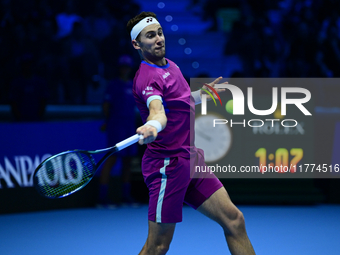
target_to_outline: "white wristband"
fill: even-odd
[[[195,91],[191,93],[194,99],[195,103],[195,105],[199,104],[201,103],[201,99],[200,90],[196,90],[198,91]]]
[[[152,120],[148,121],[144,124],[146,125],[150,125],[156,128],[158,133],[163,130],[162,127],[161,123],[159,121],[155,120]]]

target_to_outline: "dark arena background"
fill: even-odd
[[[253,87],[259,108],[268,109],[271,104],[271,88],[242,85],[242,81],[257,79],[294,79],[294,85],[303,80],[303,87],[311,91],[311,99],[307,107],[313,117],[304,116],[300,119],[304,124],[291,132],[279,126],[273,132],[269,129],[231,128],[232,142],[225,157],[216,162],[238,166],[256,164],[261,160],[275,164],[274,157],[297,148],[301,153],[300,167],[315,164],[315,171],[334,169],[333,173],[325,178],[309,175],[304,178],[227,178],[220,178],[234,203],[240,208],[246,219],[248,235],[257,254],[338,254],[340,249],[338,238],[340,226],[340,173],[336,170],[340,163],[340,2],[335,0],[284,0],[280,1],[222,0],[175,0],[171,1],[141,0],[0,0],[0,250],[2,255],[26,254],[137,254],[141,249],[147,236],[148,190],[144,183],[141,171],[141,160],[146,146],[135,146],[129,153],[131,200],[125,202],[122,197],[127,184],[123,180],[126,165],[125,154],[118,153],[107,176],[107,192],[109,203],[101,203],[103,167],[99,169],[91,182],[83,190],[63,199],[48,199],[39,195],[33,186],[33,171],[44,159],[59,152],[76,149],[91,150],[102,149],[120,142],[122,134],[115,141],[109,127],[123,125],[114,132],[134,134],[136,127],[143,124],[133,99],[132,92],[121,80],[131,81],[140,63],[139,55],[132,46],[126,28],[127,21],[142,11],[154,11],[163,28],[166,40],[166,56],[177,64],[193,90],[199,89],[198,84],[189,81],[194,78],[206,79],[208,83],[220,76],[231,84],[239,85],[246,96],[246,87]],[[178,224],[169,254],[229,254],[222,228],[184,204],[183,223]],[[209,101],[207,113],[230,114],[230,105],[219,108]],[[274,117],[245,115],[242,119],[281,119],[274,112]],[[227,103],[231,95],[226,93],[222,101]],[[196,115],[200,115],[201,108],[196,105]],[[224,115],[223,119],[231,119],[232,115]],[[294,111],[292,119],[299,119]],[[285,82],[282,87],[292,87]]]

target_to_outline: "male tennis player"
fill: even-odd
[[[190,161],[200,165],[204,164],[203,151],[194,146],[190,146],[190,139],[194,139],[194,132],[190,132],[190,123],[194,123],[194,105],[200,102],[200,92],[191,93],[190,88],[177,65],[165,57],[165,40],[162,28],[157,19],[155,14],[151,12],[142,12],[128,22],[127,29],[130,34],[133,47],[139,52],[142,62],[135,76],[133,86],[133,93],[143,121],[145,124],[137,129],[137,133],[143,134],[144,138],[140,143],[146,143],[147,147],[142,160],[142,171],[145,182],[149,190],[149,210],[148,214],[149,224],[148,238],[140,254],[158,255],[167,253],[174,233],[176,223],[182,221],[182,207],[184,202],[215,221],[222,226],[231,254],[255,254],[246,232],[244,218],[242,214],[231,201],[221,182],[216,178],[190,178]],[[220,77],[209,85],[213,86],[218,83],[223,77]]]

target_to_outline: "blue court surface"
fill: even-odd
[[[112,255],[138,254],[145,241],[147,234],[147,205],[139,208],[121,208],[113,210],[90,208],[39,212],[4,215],[0,215],[0,255],[41,255],[80,254],[85,255],[89,254]],[[339,235],[340,231],[340,205],[322,205],[317,206],[239,206],[246,219],[246,225],[249,236],[257,254],[284,255],[321,255],[338,255],[340,251]],[[168,254],[179,255],[183,254],[208,255],[230,254],[224,239],[223,233],[220,227],[209,219],[188,207],[184,207],[183,222],[177,225],[173,241]]]

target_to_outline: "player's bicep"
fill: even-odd
[[[165,115],[165,112],[164,107],[162,103],[162,99],[160,96],[159,98],[155,98],[149,102],[148,106],[149,110],[149,115],[151,116],[160,114]]]

